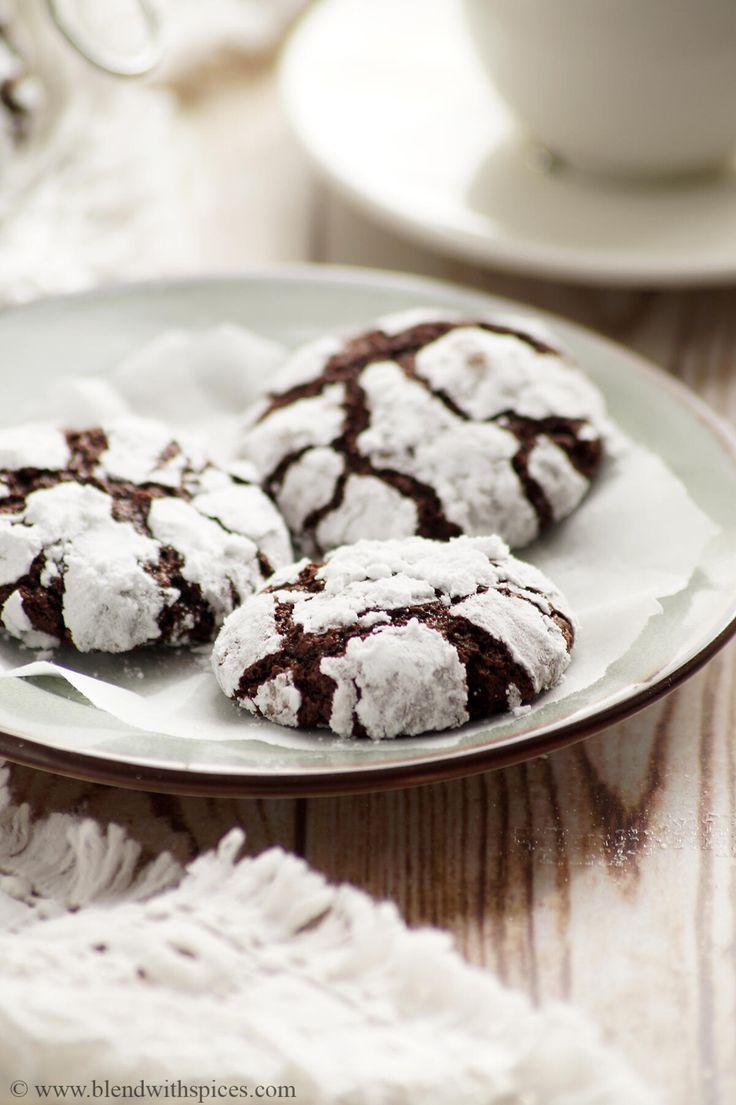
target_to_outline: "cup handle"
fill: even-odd
[[[70,17],[65,0],[46,0],[49,13],[53,21],[66,40],[86,61],[106,73],[121,77],[141,77],[152,71],[162,58],[164,49],[161,21],[154,0],[136,0],[147,31],[146,40],[139,49],[124,56],[116,56],[114,52],[102,49],[90,38],[85,35]]]

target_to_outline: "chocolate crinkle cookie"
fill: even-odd
[[[324,339],[297,351],[278,379],[278,386],[247,415],[241,452],[255,463],[304,552],[311,555],[364,538],[402,537],[416,534],[433,538],[497,533],[512,546],[525,546],[547,527],[570,513],[584,496],[601,461],[604,407],[601,395],[545,333],[525,322],[414,311],[380,320],[372,329],[347,339]]]
[[[116,653],[158,643],[177,645],[210,641],[227,615],[257,589],[273,571],[293,559],[288,532],[278,510],[256,482],[251,466],[240,463],[230,471],[214,466],[192,446],[183,446],[161,423],[127,417],[102,426],[76,432],[38,423],[0,430],[0,622],[11,635],[30,647],[51,647],[63,641],[84,652],[95,650]]]
[[[540,571],[513,556],[499,537],[460,537],[444,543],[416,537],[389,541],[364,541],[334,550],[321,564],[304,560],[276,574],[263,589],[227,618],[213,649],[213,668],[224,693],[250,712],[289,727],[326,727],[342,737],[389,738],[451,728],[526,704],[559,681],[569,662],[574,636],[572,615],[563,596]]]

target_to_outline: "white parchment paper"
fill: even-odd
[[[651,619],[661,612],[661,601],[686,587],[706,545],[716,538],[719,529],[692,501],[682,483],[657,456],[612,429],[608,444],[608,457],[591,493],[573,516],[521,555],[548,573],[570,600],[579,622],[573,660],[563,683],[544,698],[544,702],[560,701],[593,685],[628,651]],[[195,332],[165,332],[115,369],[109,377],[83,377],[63,381],[45,400],[38,416],[80,426],[126,412],[161,418],[179,429],[199,433],[218,460],[233,452],[241,410],[261,392],[286,352],[279,346],[232,324]],[[310,748],[315,737],[251,718],[223,697],[209,668],[209,650],[141,650],[128,656],[81,655],[67,648],[39,658],[10,640],[0,640],[0,676],[52,676],[64,679],[98,708],[138,729],[198,740],[254,740],[291,748]],[[459,738],[450,732],[441,738],[451,745]]]

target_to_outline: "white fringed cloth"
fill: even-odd
[[[37,1101],[36,1084],[105,1083],[133,1086],[176,1082],[224,1086],[293,1086],[298,1105],[653,1105],[654,1100],[582,1014],[558,1003],[534,1010],[526,998],[505,988],[489,974],[464,964],[445,932],[407,929],[392,903],[379,903],[350,886],[332,886],[300,859],[274,848],[254,858],[238,858],[244,839],[238,830],[228,834],[215,852],[203,855],[184,870],[166,854],[141,867],[139,846],[120,829],[58,813],[33,821],[27,808],[11,804],[5,768],[0,770],[0,1100],[15,1079],[30,1086],[26,1102]]]

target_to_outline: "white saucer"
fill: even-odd
[[[534,150],[516,131],[505,109],[492,92],[468,39],[458,0],[320,0],[301,21],[287,47],[282,68],[282,86],[286,107],[296,134],[315,164],[343,194],[393,229],[451,255],[518,272],[596,283],[674,285],[723,282],[736,277],[736,163],[719,178],[690,179],[673,184],[639,185],[598,181],[561,168],[546,171],[535,164]]]

